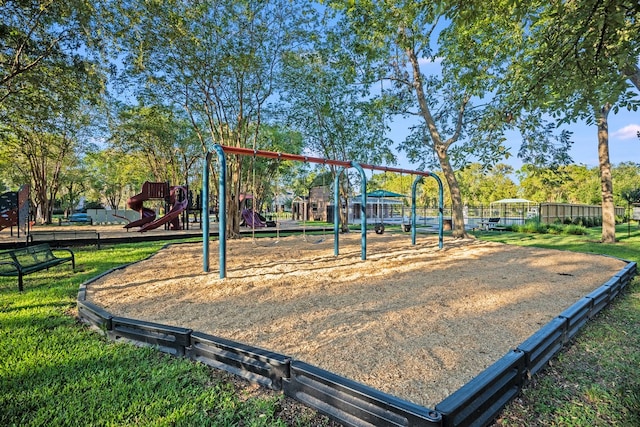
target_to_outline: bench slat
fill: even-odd
[[[58,243],[69,244],[74,244],[74,242],[81,241],[85,244],[95,244],[100,249],[101,245],[99,232],[95,230],[74,230],[70,231],[41,231],[31,232],[27,237],[27,242],[32,243],[39,242],[51,244],[56,247]]]

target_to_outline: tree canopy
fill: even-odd
[[[517,154],[526,165],[520,172],[523,181],[551,186],[554,192],[533,192],[546,199],[601,200],[608,216],[603,226],[603,241],[609,239],[612,220],[609,209],[619,198],[612,184],[624,181],[608,158],[607,115],[620,109],[637,109],[640,47],[639,6],[636,0],[535,2],[456,0],[432,3],[405,1],[229,1],[213,2],[102,0],[91,3],[73,0],[67,3],[6,1],[0,4],[0,13],[7,17],[0,25],[0,151],[17,161],[10,165],[0,160],[3,176],[31,182],[46,220],[54,200],[63,196],[72,199],[83,171],[92,172],[92,181],[113,206],[142,179],[198,183],[198,163],[214,143],[251,148],[313,153],[324,157],[378,164],[394,164],[400,150],[421,168],[435,169],[446,183],[457,236],[464,236],[462,204],[489,200],[485,183],[490,181],[495,194],[513,194],[512,170],[501,162]],[[258,199],[271,198],[282,177],[301,169],[285,162],[258,161],[233,155],[228,162],[231,231],[238,231],[239,194],[254,192]],[[598,126],[600,195],[572,192],[565,184],[570,179],[593,184],[593,171],[570,164],[571,133],[557,126],[583,119]],[[389,123],[398,118],[419,118],[406,140],[396,146],[388,137]],[[505,142],[507,131],[517,131],[522,137],[518,152],[512,153]],[[109,178],[103,172],[110,167],[129,171]],[[257,186],[251,176],[255,172],[266,176]],[[98,154],[104,149],[113,159]],[[129,175],[129,186],[121,181]]]
[[[502,76],[496,86],[496,95],[517,123],[520,116],[532,117],[531,113],[549,114],[561,123],[571,123],[581,119],[597,126],[597,144],[600,168],[601,197],[604,216],[602,238],[603,242],[615,242],[614,194],[609,156],[608,117],[610,111],[616,112],[621,108],[637,110],[639,101],[640,7],[636,0],[616,0],[605,2],[597,0],[566,0],[555,2],[538,1],[528,2],[497,1],[493,2],[455,2],[448,15],[453,21],[449,35],[460,44],[451,44],[457,62],[476,61],[475,55],[485,59],[491,56],[492,48],[499,53],[491,64],[496,76]],[[543,146],[547,152],[554,152],[554,146]]]

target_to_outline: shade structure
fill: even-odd
[[[375,190],[375,191],[368,193],[367,192],[367,197],[374,197],[379,198],[390,197],[388,198],[397,197],[406,197],[405,195],[384,190]]]

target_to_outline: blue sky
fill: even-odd
[[[609,119],[609,146],[611,161],[614,165],[623,162],[631,162],[640,163],[640,140],[636,134],[640,129],[640,112],[626,111],[621,111],[616,115],[610,112]],[[590,166],[598,166],[597,137],[597,127],[594,125],[590,126],[585,124],[574,124],[569,129],[574,132],[574,145],[571,153],[575,163]]]
[[[640,112],[625,111],[621,111],[615,116],[612,112],[609,116],[609,143],[610,157],[612,164],[618,164],[622,162],[631,162],[640,163],[640,140],[636,134],[640,129]],[[597,129],[596,125],[590,125],[580,122],[565,126],[565,128],[573,132],[571,156],[575,164],[581,164],[591,167],[598,167],[598,152]],[[397,145],[408,135],[411,122],[407,120],[397,120],[391,124],[391,131],[388,135]],[[520,144],[517,134],[509,139],[509,143],[513,156],[502,162],[511,165],[517,170],[522,166],[522,162],[516,157]],[[409,163],[398,150],[395,150],[398,156],[399,166],[408,169],[417,169],[416,165]]]
[[[622,162],[631,162],[640,163],[640,140],[636,134],[640,129],[640,111],[620,110],[617,115],[612,111],[609,115],[609,141],[610,159],[612,164],[618,164]],[[571,154],[574,164],[581,164],[591,167],[598,167],[598,156],[597,125],[587,125],[583,121],[562,127],[573,132],[572,138],[573,144]],[[390,124],[391,130],[388,135],[397,145],[409,134],[409,128],[413,123],[417,123],[417,118],[413,120],[397,118]],[[517,155],[520,145],[519,135],[515,134],[508,142],[511,149],[512,157],[501,162],[513,166],[516,171],[523,165]],[[421,69],[425,75],[439,73],[439,61],[422,60]],[[396,152],[400,166],[407,169],[417,169],[416,165],[410,164],[403,155],[396,148]]]

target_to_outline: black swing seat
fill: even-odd
[[[23,291],[23,276],[35,272],[39,271],[68,262],[72,262],[72,269],[75,270],[75,260],[74,253],[69,248],[56,248],[54,251],[68,252],[69,255],[63,256],[55,256],[51,248],[48,243],[44,243],[36,245],[0,252],[0,276],[14,277],[18,276],[18,287],[19,291]]]

